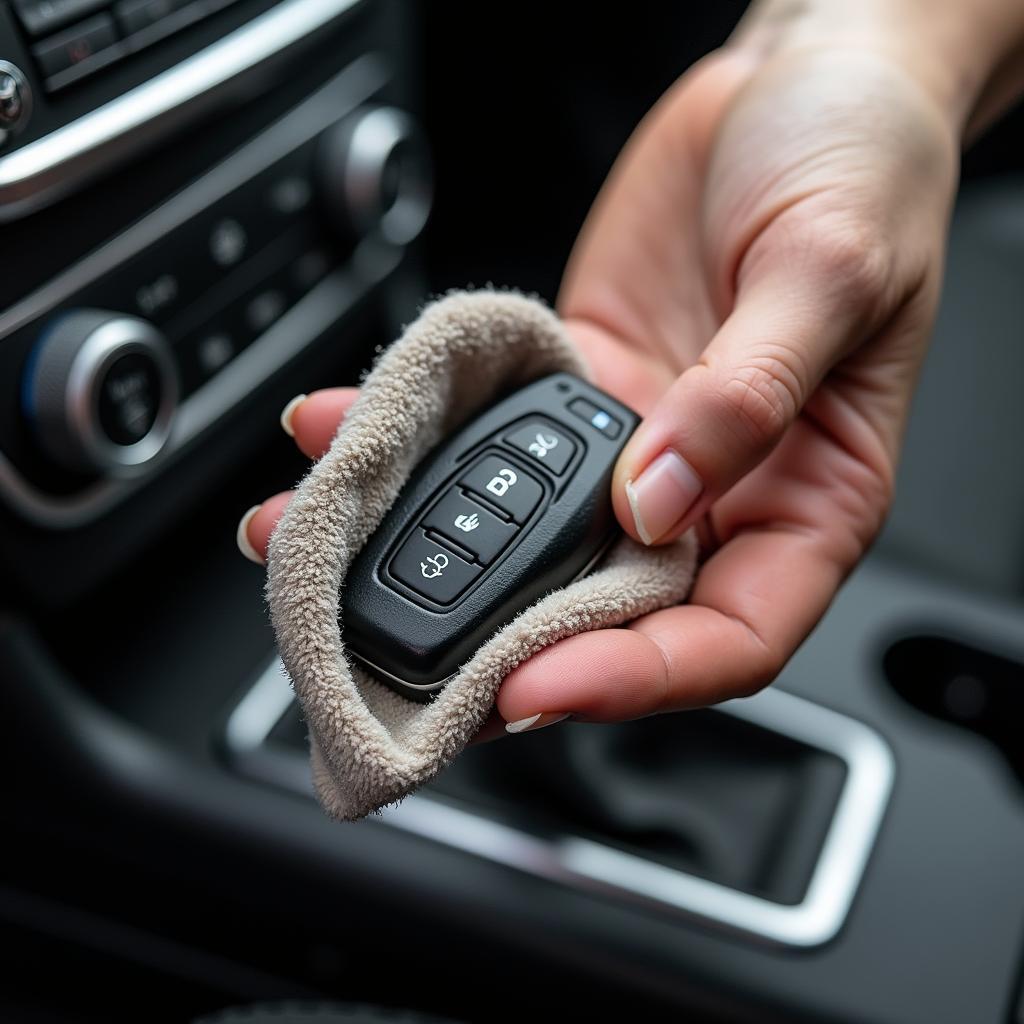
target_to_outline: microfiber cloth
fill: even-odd
[[[549,644],[584,631],[616,626],[686,598],[695,572],[696,542],[692,532],[673,544],[648,549],[623,536],[595,572],[541,598],[483,644],[429,705],[410,701],[381,684],[347,657],[338,622],[348,566],[388,511],[417,462],[439,442],[502,395],[558,370],[587,376],[583,360],[556,315],[538,301],[513,292],[454,292],[431,304],[377,362],[328,450],[303,480],[273,534],[269,548],[267,594],[279,650],[309,727],[313,781],[323,808],[336,819],[356,820],[402,798],[440,772],[470,741],[491,712],[500,683],[513,668]]]

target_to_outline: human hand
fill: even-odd
[[[590,362],[597,383],[646,416],[616,466],[612,497],[621,527],[643,543],[666,543],[696,525],[705,557],[688,605],[656,612],[624,628],[579,635],[552,646],[515,670],[503,684],[497,707],[512,729],[535,728],[564,718],[611,721],[698,706],[753,693],[773,679],[809,633],[880,529],[890,502],[901,435],[938,299],[948,216],[956,184],[959,140],[954,124],[924,85],[888,53],[846,44],[788,50],[763,59],[741,47],[713,54],[682,78],[645,120],[620,158],[577,243],[560,295],[559,310]]]
[[[773,679],[820,617],[881,526],[889,503],[902,429],[937,303],[949,210],[956,183],[959,137],[970,111],[965,92],[944,79],[942,69],[864,31],[834,32],[822,43],[803,31],[759,33],[756,27],[687,73],[648,116],[624,151],[579,238],[558,305],[601,385],[647,417],[618,462],[613,502],[623,528],[639,541],[665,543],[695,525],[706,554],[688,605],[651,614],[625,628],[584,634],[555,644],[513,671],[501,688],[497,707],[516,732],[565,718],[611,721],[706,704],[753,692]],[[325,450],[356,391],[338,389],[317,393],[291,409],[290,425],[301,448],[313,458]],[[260,558],[288,494],[271,498],[241,524],[240,539]]]

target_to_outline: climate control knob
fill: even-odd
[[[419,234],[428,218],[433,196],[431,166],[425,139],[416,122],[409,114],[392,107],[365,107],[357,110],[325,134],[320,145],[320,183],[329,211],[337,226],[350,238],[357,239],[375,231],[392,245],[406,245]]]
[[[133,316],[83,308],[60,315],[43,331],[26,366],[23,392],[25,411],[40,444],[53,459],[65,467],[83,471],[128,472],[154,458],[166,444],[178,396],[177,370],[167,342],[151,324]]]

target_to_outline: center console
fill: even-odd
[[[53,604],[82,592],[104,575],[98,566],[66,565],[65,588],[40,587],[29,562],[47,559],[46,537],[70,531],[99,536],[105,523],[132,520],[165,480],[177,480],[150,521],[149,539],[184,506],[192,479],[225,466],[230,443],[217,458],[217,434],[247,435],[243,412],[257,393],[332,346],[336,380],[353,379],[378,342],[371,325],[350,326],[368,302],[391,311],[396,303],[382,300],[400,281],[414,294],[407,250],[427,221],[432,194],[429,153],[401,80],[410,70],[400,45],[380,29],[388,10],[343,0],[260,2],[23,2],[2,8],[0,87],[10,93],[0,161],[0,219],[18,259],[0,289],[0,505],[11,521],[5,553],[39,600]],[[112,547],[105,569],[129,555]]]

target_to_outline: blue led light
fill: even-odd
[[[604,430],[611,422],[611,417],[605,411],[598,411],[592,417],[591,422],[594,427],[600,430]]]

